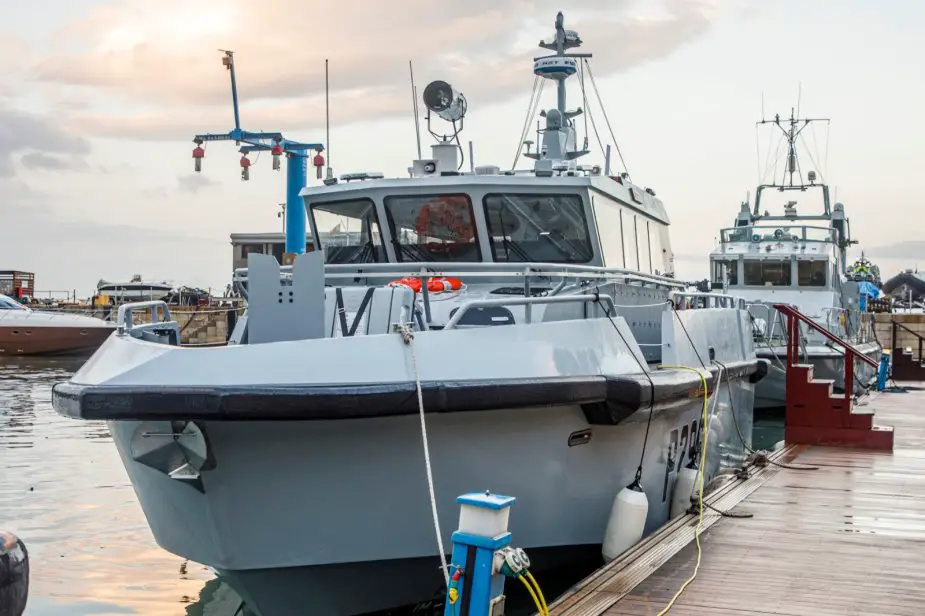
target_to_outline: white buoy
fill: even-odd
[[[638,542],[642,537],[645,527],[648,510],[648,500],[637,480],[631,485],[624,488],[616,495],[607,523],[602,549],[602,555],[607,562],[611,561]]]
[[[692,499],[697,498],[698,494],[696,491],[699,474],[698,470],[689,466],[685,466],[679,470],[675,484],[670,507],[670,518],[673,518],[687,511],[690,507],[692,503]]]
[[[773,450],[774,451],[778,451],[784,448],[786,444],[785,440],[781,440],[774,445]]]

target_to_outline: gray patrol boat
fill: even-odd
[[[800,119],[792,112],[789,119],[777,117],[757,123],[778,128],[787,146],[783,176],[779,183],[762,184],[757,187],[753,207],[747,202],[742,203],[733,227],[721,230],[719,244],[710,255],[712,287],[745,299],[753,323],[756,351],[759,357],[769,360],[769,372],[756,389],[756,408],[781,410],[786,404],[786,319],[774,308],[774,304],[788,304],[794,306],[824,328],[852,345],[868,357],[879,362],[882,348],[876,337],[874,315],[868,312],[862,286],[866,280],[848,270],[847,249],[858,242],[853,237],[843,203],[832,203],[829,186],[817,178],[817,170],[803,171],[800,166],[797,143],[803,130],[812,123],[828,119]],[[814,378],[832,381],[834,390],[844,391],[844,350],[813,329],[801,324],[800,361],[814,366]],[[852,392],[859,396],[869,388],[877,371],[868,364],[855,360]],[[776,213],[771,213],[775,196],[787,199]]]
[[[644,536],[667,521],[679,470],[699,462],[699,445],[708,434],[705,481],[742,466],[752,427],[754,389],[767,367],[755,354],[749,317],[742,301],[720,294],[684,295],[685,285],[674,277],[666,209],[653,191],[601,166],[577,164],[589,149],[576,147],[575,111],[566,110],[565,80],[588,67],[588,55],[567,52],[582,42],[558,15],[554,39],[540,44],[554,53],[535,60],[534,114],[542,84],[551,79],[558,87],[558,106],[545,111],[540,148],[523,154],[536,162],[527,172],[480,167],[461,173],[458,134],[466,100],[444,82],[432,82],[422,96],[429,112],[454,124],[453,137],[438,137],[430,159],[415,160],[409,178],[387,179],[377,174],[354,174],[302,191],[315,249],[282,268],[273,256],[252,254],[234,279],[249,302],[226,347],[188,348],[178,345],[179,329],[162,302],[130,303],[119,308],[119,329],[71,379],[53,388],[54,407],[62,416],[106,421],[157,543],[166,550],[212,567],[262,616],[347,616],[412,604],[445,592],[442,564],[458,513],[456,495],[482,488],[518,497],[510,525],[516,544],[529,552],[535,573],[601,552],[617,492],[631,485],[647,495],[647,515],[624,536]]]

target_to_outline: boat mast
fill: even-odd
[[[772,124],[780,129],[787,142],[787,153],[785,169],[780,184],[774,184],[759,186],[753,214],[756,218],[760,216],[759,206],[761,189],[766,188],[776,188],[780,191],[789,190],[797,190],[804,191],[810,186],[815,186],[816,172],[811,170],[807,175],[808,185],[804,179],[799,161],[796,143],[798,138],[806,127],[813,122],[829,122],[829,118],[798,118],[795,108],[791,108],[791,118],[782,120],[780,114],[776,114],[773,120],[762,119],[756,125]],[[829,216],[831,212],[827,185],[823,184],[825,216]],[[798,179],[798,183],[795,182],[795,175]]]
[[[534,58],[534,72],[537,76],[555,81],[557,85],[557,107],[543,111],[540,115],[545,118],[545,128],[540,129],[542,136],[542,146],[534,153],[528,152],[523,155],[537,161],[536,172],[551,173],[553,161],[569,161],[589,153],[586,147],[579,149],[576,144],[576,136],[573,119],[585,112],[580,108],[569,112],[566,107],[566,80],[578,72],[580,61],[592,57],[592,54],[580,53],[569,53],[567,50],[581,46],[582,42],[577,33],[564,28],[564,17],[561,11],[557,15],[555,23],[555,34],[552,40],[539,42],[540,47],[555,52],[551,55]]]

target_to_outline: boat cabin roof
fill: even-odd
[[[368,196],[377,194],[407,192],[417,193],[425,191],[432,193],[462,192],[474,195],[501,189],[515,188],[538,192],[579,191],[583,189],[589,189],[615,199],[664,224],[670,224],[663,202],[649,189],[637,186],[624,177],[587,174],[580,171],[571,171],[548,177],[538,177],[531,173],[512,173],[488,175],[469,173],[422,178],[391,178],[341,182],[331,185],[304,188],[300,194],[308,205],[313,202],[335,198],[351,198],[366,192]]]
[[[301,192],[307,211],[314,247],[325,249],[327,264],[402,262],[531,262],[623,266],[646,273],[663,274],[668,268],[662,256],[663,241],[652,238],[670,223],[664,205],[652,190],[634,185],[627,176],[603,176],[593,171],[573,168],[548,177],[525,173],[490,174],[472,173],[389,179],[374,178],[305,188]],[[637,215],[631,238],[623,239],[623,230],[604,225],[597,215],[602,207]],[[606,258],[607,248],[603,244],[618,242],[621,251],[630,239],[643,247],[633,246],[635,260]],[[639,251],[659,254],[638,256]]]

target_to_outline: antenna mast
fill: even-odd
[[[409,69],[412,93],[412,99],[415,128],[417,147],[417,153],[418,159],[422,159],[419,117],[419,109],[417,99],[417,93],[413,73],[413,68],[412,61],[409,60]]]
[[[534,74],[542,78],[555,81],[557,85],[557,107],[543,111],[540,115],[545,118],[545,129],[538,128],[538,133],[542,133],[542,145],[538,147],[536,152],[525,152],[524,156],[537,161],[535,172],[542,171],[543,175],[551,175],[553,162],[570,161],[589,153],[586,147],[579,149],[576,143],[576,134],[573,119],[585,112],[580,107],[573,111],[568,111],[566,107],[566,80],[578,72],[579,63],[592,56],[591,54],[569,52],[568,50],[582,46],[582,40],[575,31],[565,29],[563,12],[559,11],[555,21],[555,33],[551,41],[539,41],[539,47],[552,51],[553,55],[534,57]]]
[[[827,118],[798,118],[796,109],[792,108],[790,118],[782,121],[780,114],[776,114],[773,120],[761,120],[757,125],[773,124],[781,130],[788,143],[787,160],[781,185],[771,185],[779,188],[793,188],[806,189],[799,163],[796,142],[802,131],[812,122],[831,121]],[[798,175],[799,184],[794,183],[794,174]]]
[[[326,120],[326,133],[327,155],[326,178],[328,180],[332,179],[333,175],[331,166],[330,147],[330,119],[329,96],[329,84],[328,59],[325,59],[325,91],[326,113],[325,122]]]

